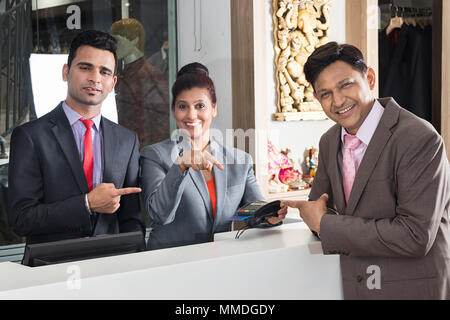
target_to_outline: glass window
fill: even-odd
[[[51,110],[66,97],[67,87],[61,77],[61,70],[67,59],[70,44],[75,35],[82,31],[93,29],[109,32],[118,40],[118,79],[114,93],[110,95],[103,105],[102,112],[104,116],[136,132],[142,147],[168,138],[174,126],[171,115],[169,87],[176,75],[176,29],[175,0],[71,0],[0,0],[0,164],[0,246],[20,243],[25,241],[10,231],[7,220],[8,161],[10,134],[16,126],[41,116]]]

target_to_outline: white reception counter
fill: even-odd
[[[216,234],[214,242],[82,261],[76,262],[32,268],[15,263],[7,262],[0,263],[0,299],[165,299],[174,300],[195,299],[220,300],[255,299],[343,299],[338,255],[322,255],[320,242],[314,237],[304,223],[296,222],[269,229],[252,229],[245,231],[239,239],[235,239],[236,231]]]

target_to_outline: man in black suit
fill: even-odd
[[[38,119],[17,127],[12,133],[9,170],[9,222],[12,228],[18,235],[26,237],[29,244],[105,234],[139,231],[145,233],[145,227],[141,217],[138,194],[142,190],[136,187],[138,183],[139,159],[139,142],[135,133],[102,117],[100,112],[103,101],[113,89],[117,80],[115,75],[117,63],[116,50],[117,44],[115,39],[107,33],[92,30],[80,33],[72,42],[67,63],[63,68],[63,80],[68,83],[67,98],[49,113]]]

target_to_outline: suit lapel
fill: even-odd
[[[104,156],[103,159],[103,177],[102,182],[106,182],[113,183],[113,171],[115,159],[119,156],[116,152],[117,147],[118,143],[117,144],[118,139],[116,131],[113,128],[111,123],[107,121],[103,116],[101,120],[101,125],[103,133],[103,149],[102,151]]]
[[[332,135],[333,139],[330,144],[330,147],[328,163],[330,164],[329,170],[330,174],[331,186],[336,186],[336,189],[333,189],[333,197],[334,203],[338,212],[343,212],[344,208],[346,207],[343,188],[342,177],[340,169],[338,163],[338,156],[340,151],[341,145],[340,133],[341,127],[336,125],[336,132]]]
[[[193,169],[189,170],[189,174],[191,177],[197,189],[203,200],[205,206],[207,210],[209,219],[212,220],[212,206],[209,194],[207,187],[206,182],[202,173],[200,170],[191,170]]]
[[[87,182],[78,151],[72,129],[62,107],[61,103],[52,113],[49,120],[53,125],[51,129],[52,130],[56,140],[60,146],[66,159],[70,166],[76,181],[82,193],[88,193],[88,187]]]
[[[213,172],[215,184],[216,192],[216,209],[214,225],[215,227],[221,221],[221,217],[224,205],[225,197],[226,193],[227,177],[227,166],[225,162],[224,163],[225,157],[222,147],[216,142],[211,138],[211,154],[224,166],[224,170],[221,170],[215,166],[213,168]]]
[[[399,107],[394,103],[392,99],[380,99],[379,101],[385,109],[382,117],[369,144],[362,160],[354,181],[347,208],[346,214],[350,215],[354,214],[355,209],[367,183],[377,163],[379,158],[392,134],[390,129],[397,123],[399,115]]]

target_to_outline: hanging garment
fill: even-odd
[[[431,121],[431,69],[432,65],[431,56],[431,26],[428,26],[424,29],[410,25],[404,24],[401,29],[396,29],[387,36],[385,30],[379,31],[379,51],[380,97],[392,97],[401,105],[418,116],[426,120]]]

